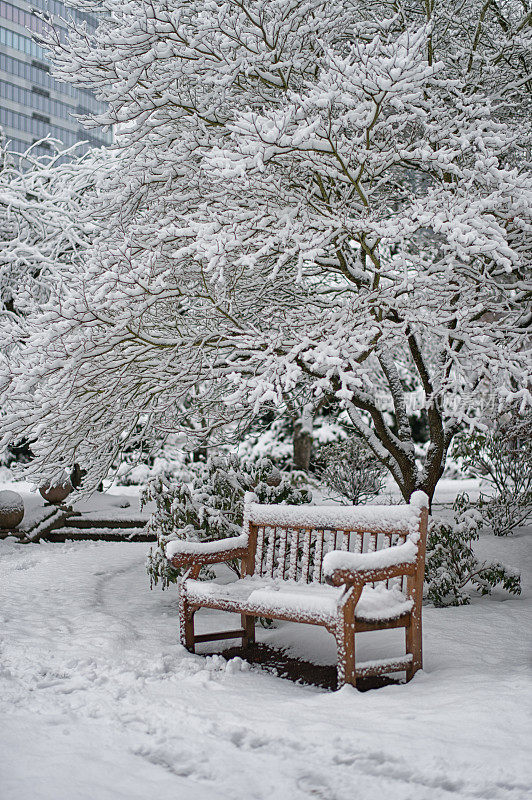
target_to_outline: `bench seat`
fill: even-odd
[[[285,618],[316,620],[319,624],[332,624],[337,619],[346,587],[335,587],[324,584],[314,583],[303,585],[299,582],[272,579],[256,576],[251,576],[224,585],[215,580],[208,582],[188,579],[185,586],[187,602],[205,607],[225,609],[229,606],[235,612],[274,617],[279,613]],[[381,583],[375,586],[365,585],[355,608],[355,618],[367,621],[381,621],[395,619],[411,611],[413,603],[397,586],[388,588]]]

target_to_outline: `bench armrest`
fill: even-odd
[[[387,579],[403,575],[411,575],[415,573],[418,548],[415,541],[409,539],[405,543],[369,553],[360,554],[336,550],[325,555],[323,563],[324,576],[327,583],[338,586],[344,584],[352,585]]]
[[[166,547],[166,556],[174,567],[221,563],[236,558],[242,558],[248,555],[248,534],[243,534],[238,536],[207,542],[193,542],[182,540],[171,541]]]

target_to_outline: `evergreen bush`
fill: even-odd
[[[235,455],[213,455],[204,462],[190,463],[190,468],[194,476],[189,484],[177,480],[168,474],[157,476],[148,485],[143,495],[142,502],[155,501],[157,507],[148,524],[148,529],[157,535],[157,546],[150,549],[147,561],[147,568],[152,587],[161,581],[163,589],[179,577],[180,572],[172,567],[165,555],[167,542],[177,539],[200,542],[218,540],[242,533],[244,494],[252,490],[260,503],[283,503],[298,504],[311,502],[312,496],[309,491],[293,486],[289,477],[278,470],[270,459],[262,458],[255,462],[241,461]],[[236,561],[228,564],[239,575],[239,566]],[[213,574],[204,568],[201,576],[208,577]]]
[[[487,433],[474,433],[463,435],[456,440],[453,453],[461,459],[463,468],[472,476],[481,478],[490,483],[493,491],[489,494],[481,493],[477,504],[485,526],[490,527],[495,535],[502,536],[512,533],[517,527],[527,524],[532,517],[532,420],[521,418],[513,413],[509,418],[492,422],[491,430]]]
[[[463,493],[457,497],[453,505],[453,518],[450,522],[434,516],[429,522],[425,574],[425,594],[427,599],[437,607],[465,605],[470,603],[470,595],[467,590],[472,587],[482,595],[491,594],[493,588],[498,586],[515,596],[521,593],[520,576],[498,562],[480,562],[474,551],[474,542],[479,539],[479,531],[485,526],[485,521],[479,509],[471,505],[467,494]]]

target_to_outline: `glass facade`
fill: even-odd
[[[65,25],[64,21],[72,18],[76,21],[85,23],[90,30],[97,26],[97,16],[70,8],[58,0],[32,0],[31,4],[25,0],[0,1],[0,124],[13,150],[21,153],[36,141],[47,136],[61,140],[66,147],[80,141],[86,141],[90,147],[108,144],[112,141],[112,134],[99,129],[85,130],[75,116],[105,111],[106,105],[102,103],[88,90],[76,88],[54,79],[50,73],[50,66],[44,49],[31,38],[31,32],[38,34],[46,30],[49,24],[37,15],[42,14],[61,31]],[[43,152],[48,148],[44,144]]]
[[[45,53],[42,47],[35,43],[32,39],[27,36],[22,35],[10,29],[0,26],[0,46],[4,46],[8,48],[17,50],[28,55],[43,59],[45,58]]]
[[[3,98],[30,109],[41,111],[59,118],[71,121],[73,112],[80,115],[89,114],[93,111],[98,111],[98,102],[90,95],[83,96],[80,103],[76,107],[72,105],[50,97],[50,92],[34,85],[30,91],[15,84],[0,79],[0,100]]]
[[[46,31],[48,24],[37,16],[11,3],[0,0],[0,17],[5,20],[8,20],[33,31],[40,32]]]

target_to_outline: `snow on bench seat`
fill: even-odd
[[[221,584],[216,581],[207,582],[188,579],[186,583],[187,600],[192,604],[197,602],[204,606],[212,603],[223,607],[226,603],[236,610],[257,613],[263,611],[265,616],[279,613],[285,616],[305,617],[331,621],[337,618],[339,605],[345,589],[321,584],[303,584],[299,582],[268,580],[257,577],[249,577],[227,584]],[[378,584],[374,587],[366,584],[355,609],[355,617],[369,621],[394,619],[410,611],[413,603],[396,586],[388,588],[383,584]]]

